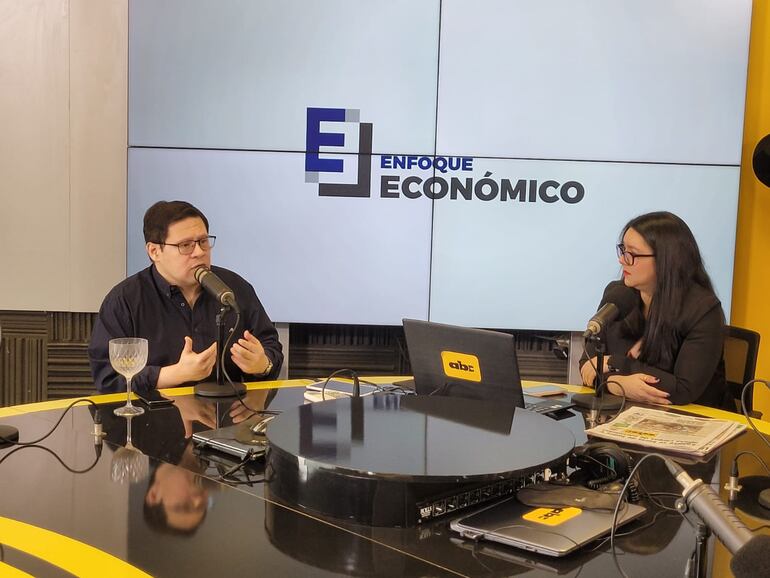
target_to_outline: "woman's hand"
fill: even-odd
[[[667,405],[671,404],[668,393],[653,386],[659,382],[658,378],[647,374],[637,373],[625,376],[617,375],[612,376],[608,381],[607,387],[610,392],[616,395],[625,395],[626,399],[645,403]]]
[[[593,357],[586,361],[581,368],[581,374],[584,385],[593,386],[594,384],[596,373],[595,368],[597,364],[597,357]],[[603,374],[607,373],[609,368],[608,361],[609,361],[608,357],[604,357],[602,372]]]
[[[583,382],[583,384],[589,386],[593,386],[595,381],[596,373],[594,367],[596,366],[597,358],[593,357],[586,361],[582,366],[580,370]]]

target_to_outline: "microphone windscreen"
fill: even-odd
[[[198,283],[201,283],[201,278],[208,270],[204,265],[200,265],[195,269],[193,274],[195,279]]]
[[[736,578],[757,578],[770,576],[770,535],[757,535],[752,538],[734,554],[730,564],[730,568]]]
[[[623,319],[638,305],[639,297],[636,291],[626,286],[621,282],[611,284],[605,292],[603,300],[606,303],[612,303],[618,308],[619,312],[618,318]]]

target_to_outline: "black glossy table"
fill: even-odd
[[[0,575],[17,569],[35,576],[93,575],[212,576],[322,576],[343,574],[361,576],[546,576],[561,574],[602,577],[619,575],[605,542],[561,560],[539,557],[515,550],[465,542],[449,531],[447,517],[409,528],[372,526],[316,513],[272,492],[270,468],[258,461],[244,470],[232,471],[236,462],[216,454],[196,452],[188,439],[193,431],[231,423],[232,400],[218,402],[197,399],[180,389],[175,406],[147,412],[131,421],[132,449],[126,449],[128,422],[111,414],[121,396],[96,396],[107,435],[100,445],[91,434],[94,407],[75,406],[52,436],[36,447],[0,449]],[[620,563],[629,576],[681,576],[695,545],[694,529],[677,514],[653,509],[649,516],[618,541]],[[49,430],[60,416],[62,403],[0,409],[0,422],[19,428],[21,441],[33,439]],[[685,465],[693,476],[711,479],[721,487],[734,454],[748,448],[769,459],[770,453],[751,431],[705,462]],[[246,401],[251,408],[298,413],[303,402],[303,387],[285,387],[249,391]],[[645,488],[670,506],[678,488],[663,467],[648,459],[640,471]],[[502,436],[492,421],[480,425],[444,417],[442,427],[462,427],[466,435],[456,440],[458,456],[483,452],[467,427]],[[398,422],[381,433],[392,437],[393,456],[413,440],[416,433]],[[712,539],[711,576],[728,576],[729,554]],[[579,444],[585,441],[583,417],[578,414],[559,422]],[[769,522],[752,515],[738,512],[752,529]],[[754,460],[741,461],[741,475],[759,472]],[[534,449],[541,440],[526,439],[521,441]]]
[[[517,488],[529,483],[529,478],[546,469],[562,469],[576,442],[575,435],[559,421],[508,404],[442,396],[399,395],[384,393],[351,399],[343,398],[302,405],[288,410],[272,420],[267,430],[269,445],[266,467],[270,473],[270,491],[288,503],[299,505],[308,512],[375,526],[409,527],[514,493]]]

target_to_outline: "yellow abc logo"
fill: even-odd
[[[526,520],[549,526],[556,526],[581,514],[582,510],[574,507],[567,507],[563,508],[540,508],[533,510],[522,516]]]
[[[444,372],[446,376],[476,382],[481,382],[481,371],[478,358],[473,355],[450,351],[442,351],[441,356]]]

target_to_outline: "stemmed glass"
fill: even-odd
[[[109,341],[109,352],[111,365],[116,371],[125,377],[127,390],[127,404],[114,410],[115,415],[122,416],[132,416],[144,414],[143,408],[132,405],[131,398],[131,383],[132,377],[141,371],[146,365],[148,354],[148,341],[143,338],[116,338]]]
[[[111,467],[111,479],[116,482],[123,483],[129,482],[136,483],[143,481],[147,476],[149,469],[149,459],[137,448],[132,443],[131,429],[133,416],[126,416],[127,428],[127,436],[125,446],[117,449],[113,456]]]

